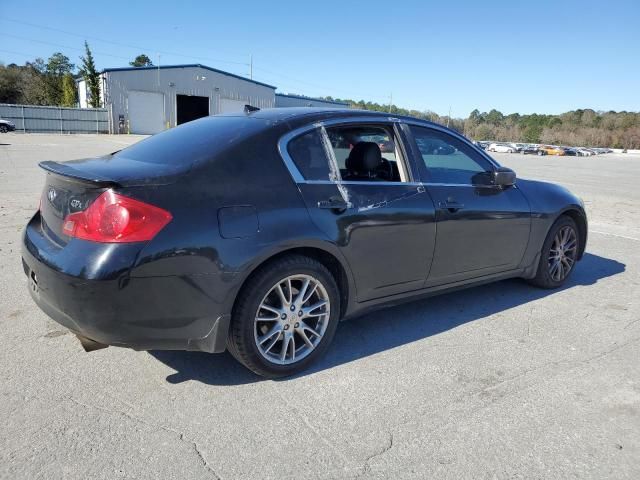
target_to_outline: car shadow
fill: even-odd
[[[625,264],[593,254],[586,253],[575,272],[562,288],[555,290],[538,289],[519,279],[512,279],[428,298],[381,310],[342,322],[339,326],[334,341],[326,355],[304,372],[281,380],[305,376],[441,333],[463,324],[481,319],[487,316],[579,286],[592,285],[602,279],[624,272]],[[214,355],[197,352],[173,351],[150,351],[151,355],[176,371],[165,379],[170,383],[181,383],[190,379],[213,385],[235,385],[251,383],[264,380],[246,369],[227,352]]]

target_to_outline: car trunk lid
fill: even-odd
[[[47,172],[45,184],[40,203],[40,210],[43,232],[50,241],[59,247],[66,246],[71,237],[64,232],[64,222],[69,214],[86,210],[107,188],[122,190],[131,187],[145,185],[164,185],[175,182],[182,169],[175,165],[162,165],[147,163],[111,155],[106,157],[79,160],[61,163],[50,161],[41,162],[39,166]]]

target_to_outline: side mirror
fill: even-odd
[[[516,173],[512,170],[508,168],[504,167],[499,167],[494,173],[494,185],[502,187],[506,187],[513,186],[516,182]]]

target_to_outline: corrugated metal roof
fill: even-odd
[[[104,68],[101,73],[117,71],[155,70],[160,69],[192,68],[201,68],[238,79],[274,89],[274,91],[277,87],[231,73],[220,70],[201,64],[184,64],[180,65],[163,65],[159,66],[131,67]]]

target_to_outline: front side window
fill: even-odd
[[[411,131],[426,167],[429,177],[428,181],[432,183],[479,185],[490,184],[490,173],[492,169],[490,164],[479,156],[471,147],[462,141],[446,133],[426,127],[410,126]]]

